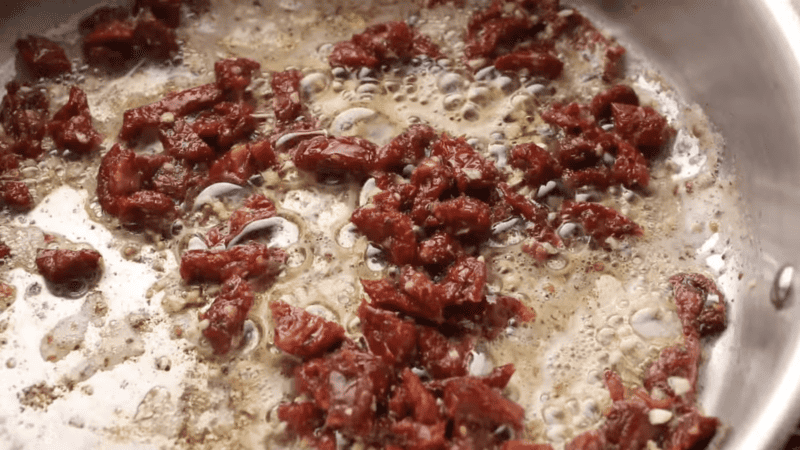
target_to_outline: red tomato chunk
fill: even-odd
[[[246,317],[254,302],[254,294],[249,284],[243,279],[237,275],[231,275],[223,283],[219,294],[207,311],[200,314],[198,318],[202,321],[208,320],[208,324],[203,330],[203,334],[210,342],[216,354],[225,354],[235,345],[237,340],[241,337]]]
[[[54,284],[65,284],[77,280],[85,280],[90,281],[96,279],[100,274],[102,269],[101,264],[102,256],[97,251],[84,249],[82,250],[52,249],[43,249],[38,252],[36,260],[36,264],[39,271],[45,279],[47,281]]]
[[[321,356],[326,351],[338,344],[344,339],[345,331],[339,324],[328,321],[303,310],[280,301],[276,301],[269,304],[275,328],[274,342],[276,346],[287,353],[304,358],[312,358]]]
[[[386,22],[369,27],[362,33],[354,35],[350,41],[346,41],[336,44],[329,58],[330,66],[343,66],[354,67],[363,66],[372,68],[398,60],[422,55],[434,58],[442,56],[438,47],[432,43],[428,37],[421,35],[411,28],[404,22]]]
[[[56,112],[48,125],[48,131],[52,136],[56,144],[60,148],[66,149],[79,154],[86,154],[98,148],[103,139],[101,135],[96,131],[92,124],[92,120],[86,95],[80,88],[73,86],[70,90],[69,100],[63,107]]]
[[[28,35],[26,39],[18,39],[15,44],[20,57],[24,63],[27,70],[35,77],[52,77],[71,72],[72,66],[63,49],[56,43],[48,39],[41,37],[32,35]]]
[[[254,242],[249,242],[242,245],[238,245],[226,250],[190,250],[184,253],[181,259],[180,272],[181,276],[187,283],[210,282],[221,282],[235,275],[243,278],[260,279],[266,283],[270,282],[277,276],[286,260],[287,256],[283,250],[269,248],[265,245]]]

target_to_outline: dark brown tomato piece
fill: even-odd
[[[303,112],[304,108],[301,101],[300,84],[302,77],[302,73],[297,70],[286,70],[288,71],[278,72],[274,74],[271,80],[271,85],[273,93],[273,109],[279,124],[288,124],[298,118]]]
[[[726,309],[724,297],[713,281],[703,275],[683,273],[670,277],[669,281],[673,288],[675,301],[685,334],[698,333],[701,337],[720,333],[726,328]],[[710,296],[715,296],[717,300],[707,305]]]
[[[628,143],[620,140],[617,146],[617,151],[616,158],[611,170],[614,181],[630,189],[639,188],[646,188],[649,184],[650,175],[648,163],[645,157],[639,150]]]
[[[345,331],[341,325],[324,319],[281,301],[275,301],[270,304],[274,326],[274,342],[277,347],[287,353],[303,358],[313,358],[321,356],[328,350],[339,343],[344,339]]]
[[[261,279],[265,283],[269,283],[277,276],[286,260],[287,254],[282,249],[272,249],[262,244],[254,242],[249,242],[242,245],[238,245],[226,250],[189,250],[181,257],[180,275],[187,283],[210,282],[220,282],[234,275],[244,278]]]
[[[255,117],[253,117],[254,107],[246,102],[221,102],[213,106],[212,110],[200,114],[192,124],[192,129],[202,138],[216,147],[217,151],[229,149],[233,144],[246,138],[255,131],[257,124]]]
[[[536,77],[540,76],[551,80],[559,77],[563,70],[563,62],[549,52],[527,51],[518,51],[513,53],[501,56],[496,59],[494,63],[495,67],[501,71],[517,72],[522,70],[526,70],[530,76]]]
[[[441,265],[448,264],[456,260],[457,257],[463,254],[463,250],[460,243],[449,234],[445,233],[439,232],[420,243],[417,256],[419,264],[428,265]]]
[[[170,122],[210,107],[222,100],[224,92],[214,83],[199,86],[182,91],[168,94],[162,99],[154,103],[125,111],[123,115],[123,123],[118,137],[125,142],[138,136],[140,132],[147,128],[155,128],[163,122]]]
[[[609,119],[612,117],[612,103],[626,104],[628,105],[639,106],[639,99],[636,93],[630,86],[618,84],[596,95],[592,100],[590,104],[590,109],[592,114],[596,120]]]
[[[102,141],[102,137],[93,126],[87,98],[83,90],[74,85],[70,90],[68,102],[54,114],[48,125],[48,130],[58,147],[80,154],[86,154],[98,148]]]
[[[279,420],[287,423],[287,431],[295,436],[304,437],[309,437],[313,436],[314,432],[324,424],[325,418],[324,411],[313,402],[305,401],[307,402],[288,403],[284,403],[279,406],[277,412]]]
[[[401,291],[395,283],[387,279],[371,280],[366,280],[362,279],[361,283],[365,291],[369,296],[373,304],[380,308],[403,313],[416,318],[439,323],[443,322],[443,305],[437,301],[431,301],[427,298],[423,299],[416,298],[406,293]],[[426,276],[417,272],[421,278]],[[430,283],[429,278],[426,282]]]
[[[437,141],[433,145],[430,156],[439,157],[453,168],[456,184],[460,192],[476,189],[484,189],[494,186],[501,177],[500,173],[493,163],[482,156],[469,145],[463,137],[455,139],[451,138],[445,134]]]
[[[402,168],[404,165],[415,164],[425,157],[425,150],[436,138],[436,133],[434,129],[427,125],[419,124],[412,125],[401,134],[392,139],[389,143],[377,149],[375,158],[374,169],[378,171],[384,171]]]
[[[439,228],[457,237],[477,236],[479,237],[487,235],[491,227],[491,208],[483,201],[471,197],[461,196],[456,198],[435,203],[431,209],[431,213],[435,220],[435,225]]]
[[[174,30],[159,19],[149,12],[144,12],[138,16],[135,25],[133,37],[136,47],[134,51],[133,57],[137,59],[141,56],[145,56],[154,60],[166,60],[172,57],[178,53],[180,49]]]
[[[556,160],[550,152],[539,146],[533,143],[525,143],[514,146],[510,151],[509,156],[510,165],[525,172],[525,181],[530,185],[536,187],[560,176],[561,170]]]
[[[98,251],[85,249],[80,250],[54,249],[40,249],[37,254],[36,263],[38,269],[47,282],[58,285],[62,285],[79,280],[90,282],[96,281],[102,271],[102,257]]]
[[[52,77],[71,72],[72,68],[71,64],[64,50],[56,43],[50,40],[39,36],[29,35],[24,39],[18,39],[15,44],[19,55],[28,71],[35,77]]]
[[[700,449],[705,448],[714,436],[720,423],[717,418],[701,416],[695,409],[679,417],[674,423],[667,434],[667,438],[663,448],[666,450],[683,450]]]
[[[207,311],[199,314],[199,320],[208,321],[208,325],[203,329],[203,334],[210,342],[216,354],[222,355],[228,353],[241,337],[244,327],[244,322],[254,302],[254,294],[249,284],[239,276],[234,275],[225,280],[221,287],[219,294]]]
[[[180,24],[182,0],[135,0],[133,10],[133,14],[138,14],[140,10],[147,8],[151,11],[153,15],[161,21],[167,26],[171,28],[177,28]]]
[[[645,107],[616,103],[612,103],[611,108],[615,127],[614,132],[633,145],[637,147],[649,149],[660,149],[671,136],[673,132],[672,128],[667,124],[666,118],[650,107]]]
[[[371,242],[385,250],[389,259],[393,264],[400,265],[413,263],[416,259],[417,241],[412,222],[408,216],[396,211],[381,209],[372,205],[367,205],[354,211],[351,217],[353,223]]]
[[[396,313],[375,308],[369,305],[366,301],[362,300],[358,313],[363,333],[371,353],[383,359],[386,364],[395,367],[401,367],[406,366],[412,362],[416,354],[417,332],[414,323],[408,320],[400,319]]]
[[[626,52],[625,48],[619,45],[612,45],[607,48],[605,54],[606,61],[605,61],[603,73],[602,77],[605,82],[610,82],[622,76],[624,68],[624,60],[623,58]]]
[[[418,326],[418,342],[419,362],[433,379],[443,379],[453,377],[461,377],[468,374],[468,358],[474,347],[473,341],[469,338],[462,338],[458,340],[446,337],[434,328],[425,326]]]
[[[112,21],[114,20],[123,21],[127,19],[131,16],[130,10],[126,7],[118,6],[120,7],[100,7],[94,10],[92,13],[85,17],[79,22],[78,29],[82,35],[90,34],[99,24]]]
[[[250,177],[267,168],[276,164],[276,158],[269,140],[250,142],[236,145],[215,161],[212,165],[209,171],[209,182],[228,182],[241,185],[245,184]]]
[[[151,229],[161,229],[168,225],[177,217],[178,213],[175,201],[165,194],[154,190],[141,190],[130,195],[119,199],[119,210],[117,216],[121,222],[127,226],[150,228]]]
[[[596,203],[567,201],[562,204],[560,214],[563,221],[579,221],[586,233],[590,235],[599,245],[605,247],[607,238],[612,237],[620,239],[626,236],[640,236],[644,233],[637,224],[613,209]]]
[[[24,182],[18,181],[8,181],[0,183],[0,197],[5,205],[11,208],[21,210],[28,210],[33,207],[33,198],[28,187]]]
[[[310,171],[319,175],[332,174],[351,174],[357,177],[367,175],[373,168],[375,155],[377,147],[373,143],[357,137],[340,137],[332,138],[320,136],[301,142],[296,148],[292,158],[296,166],[302,170]]]
[[[90,33],[83,37],[83,51],[87,62],[93,66],[104,66],[114,70],[122,68],[135,58],[135,39],[136,25],[131,19],[112,19],[107,21],[100,22],[95,25]]]

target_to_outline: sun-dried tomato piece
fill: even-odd
[[[592,114],[596,120],[609,119],[612,117],[612,103],[624,104],[636,106],[639,106],[639,99],[636,93],[630,86],[619,84],[612,87],[607,90],[597,94],[592,100],[590,104],[590,109]]]
[[[87,62],[94,66],[104,66],[115,70],[123,67],[134,58],[135,34],[136,25],[131,19],[115,19],[99,22],[92,28],[91,32],[83,37],[83,51]]]
[[[436,292],[440,297],[440,301],[447,305],[466,303],[480,303],[484,297],[487,274],[486,263],[481,259],[473,257],[462,257],[449,267],[442,280],[437,285]]]
[[[177,54],[180,49],[175,33],[172,29],[153,14],[147,11],[138,16],[135,25],[133,36],[135,47],[133,56],[138,59],[142,55],[155,60],[166,60]]]
[[[602,77],[604,81],[609,82],[622,76],[624,65],[624,60],[623,58],[626,52],[625,48],[619,45],[612,45],[607,48],[605,54],[606,61],[605,63]]]
[[[666,118],[652,108],[616,103],[611,103],[614,125],[614,132],[636,147],[660,149],[671,136],[674,130],[668,125]]]
[[[401,449],[416,450],[437,450],[446,448],[447,444],[446,432],[447,422],[442,421],[431,424],[424,424],[407,418],[398,422],[392,423],[389,430],[393,438],[401,444],[396,447],[389,445],[386,446],[386,450],[397,450]]]
[[[610,410],[606,415],[606,421],[601,429],[604,433],[606,442],[621,449],[646,449],[647,441],[655,438],[660,430],[657,426],[651,424],[648,417],[648,408],[642,402],[622,400],[614,402]]]
[[[529,51],[521,50],[497,58],[494,63],[495,67],[501,71],[507,71],[516,72],[522,70],[527,70],[530,76],[541,76],[548,79],[556,79],[562,74],[564,63],[549,52]]]
[[[605,450],[607,443],[605,439],[605,435],[599,430],[591,430],[578,435],[565,445],[565,450]]]
[[[596,127],[596,122],[587,106],[573,102],[566,105],[556,103],[552,105],[550,109],[541,114],[543,120],[547,123],[562,128],[565,134],[574,136],[579,134],[585,130]]]
[[[700,354],[699,342],[695,339],[687,339],[685,343],[668,347],[662,350],[658,358],[654,363],[650,365],[645,373],[644,384],[645,388],[651,391],[654,388],[659,388],[666,393],[675,394],[667,381],[668,378],[673,376],[685,378],[690,384],[692,393],[696,386],[696,384]],[[692,399],[694,394],[689,394]]]
[[[714,436],[720,423],[718,418],[701,416],[696,410],[694,410],[686,414],[680,416],[671,427],[666,441],[663,447],[666,450],[688,450],[698,448],[700,449],[705,448]]]
[[[430,211],[435,221],[433,225],[457,237],[466,236],[483,236],[487,235],[491,227],[491,208],[484,202],[475,198],[462,195],[456,198],[434,203]]]
[[[351,174],[355,176],[365,175],[374,168],[374,157],[377,146],[369,141],[355,137],[331,137],[319,136],[302,142],[294,149],[293,160],[296,166],[302,170],[310,171],[321,175],[330,174]]]
[[[436,220],[432,215],[432,208],[435,201],[436,201],[455,184],[455,175],[452,167],[444,163],[441,158],[435,157],[424,159],[414,170],[411,175],[410,180],[411,185],[415,187],[415,195],[411,215],[414,222],[419,225],[436,224]]]
[[[417,260],[424,265],[442,265],[451,263],[459,256],[463,254],[463,250],[460,243],[449,234],[438,232],[429,238],[421,242],[419,246]]]
[[[489,340],[493,340],[506,330],[512,324],[532,322],[536,317],[535,312],[515,298],[508,296],[499,296],[490,300],[484,299],[477,303],[461,303],[456,306],[451,306],[445,309],[445,313],[448,319],[448,323],[456,329],[463,327],[465,323],[470,323],[465,331],[480,335]]]
[[[437,135],[434,129],[427,125],[421,124],[413,124],[402,133],[394,138],[387,144],[377,149],[373,166],[374,170],[383,171],[397,169],[409,164],[415,164],[425,157],[425,149],[435,140]]]
[[[162,99],[154,103],[125,111],[123,115],[123,123],[118,137],[125,142],[138,136],[140,132],[147,128],[155,128],[163,122],[170,122],[176,119],[208,108],[221,101],[223,97],[223,92],[214,82],[185,90],[168,94]]]
[[[505,441],[499,450],[554,450],[550,444],[542,444],[532,443],[527,441],[517,440]]]
[[[719,290],[713,281],[702,275],[681,273],[670,277],[669,282],[673,286],[675,301],[678,311],[678,315],[682,322],[684,336],[696,333],[701,336],[717,334],[724,330],[726,326],[726,308],[723,294]],[[706,304],[710,295],[716,296],[716,301],[708,305]]]
[[[501,48],[511,48],[527,40],[535,38],[536,34],[543,30],[545,26],[543,23],[524,17],[495,17],[490,19],[484,16],[474,32],[470,32],[465,42],[465,55],[468,60],[497,56]],[[473,20],[471,24],[477,22]]]
[[[411,321],[400,319],[396,313],[375,308],[369,305],[366,301],[362,301],[358,311],[363,333],[371,353],[376,355],[383,359],[386,364],[398,368],[410,364],[415,356],[417,341],[417,333],[415,325]]]
[[[240,208],[236,209],[226,223],[209,231],[207,240],[210,246],[215,246],[222,241],[227,245],[231,240],[242,232],[247,225],[255,221],[270,218],[276,215],[277,210],[273,202],[261,194],[253,194],[245,200],[244,204]]]
[[[245,319],[254,302],[254,295],[251,287],[245,280],[235,274],[225,280],[221,287],[219,294],[207,311],[199,314],[199,319],[203,321],[208,320],[208,326],[203,330],[203,334],[210,342],[216,354],[225,354],[235,345],[243,332]]]
[[[193,129],[192,125],[188,124],[185,120],[179,118],[170,122],[162,122],[158,128],[159,131],[158,136],[164,148],[165,153],[177,159],[183,160],[192,163],[198,163],[211,161],[216,156],[214,151]]]
[[[173,161],[162,165],[153,176],[150,182],[154,190],[163,194],[178,202],[184,201],[190,188],[196,186],[199,181],[199,175],[193,173],[190,168],[178,161],[174,160]]]
[[[0,197],[5,205],[15,209],[24,210],[30,209],[33,205],[33,198],[28,187],[24,182],[18,181],[8,181],[0,183]]]
[[[279,420],[287,423],[287,431],[297,436],[304,437],[309,437],[324,424],[325,419],[323,410],[317,407],[314,402],[283,403],[279,406],[277,412]]]
[[[149,228],[160,228],[168,224],[176,217],[178,212],[174,201],[169,197],[163,193],[152,190],[140,190],[128,196],[122,197],[118,200],[119,209],[116,215],[124,224]]]
[[[97,176],[97,193],[98,199],[104,211],[114,216],[118,215],[120,210],[119,203],[122,197],[140,190],[144,179],[136,164],[136,155],[132,150],[124,148],[116,143],[110,151],[103,156]]]
[[[432,145],[431,156],[439,157],[453,168],[456,184],[460,192],[476,189],[485,189],[494,186],[502,176],[492,161],[487,160],[471,147],[463,137],[454,139],[445,134]]]
[[[344,41],[336,44],[329,57],[330,66],[347,66],[352,67],[363,66],[373,68],[396,60],[409,58],[413,56],[424,55],[435,58],[441,55],[438,47],[433,44],[428,37],[423,36],[410,28],[407,23],[398,21],[381,23],[368,27],[362,33],[353,35],[350,41]]]
[[[214,67],[217,86],[222,90],[234,92],[241,96],[245,89],[250,85],[253,75],[257,73],[260,69],[260,63],[247,58],[229,58],[215,62]]]
[[[8,149],[12,152],[26,158],[38,158],[43,152],[41,142],[45,134],[49,105],[49,100],[47,96],[42,90],[34,88],[27,84],[22,84],[16,81],[12,81],[6,84],[6,93],[0,105],[0,121],[6,134],[14,140]]]
[[[2,242],[0,242],[0,260],[2,260],[9,256],[11,254],[11,250],[9,246]],[[3,261],[0,261],[0,265],[2,265]]]
[[[97,279],[101,272],[102,257],[100,253],[94,250],[84,249],[79,250],[57,249],[40,249],[37,255],[36,264],[40,274],[49,282],[55,284],[64,284],[78,280],[92,281]]]
[[[626,236],[640,236],[644,233],[637,224],[613,209],[596,203],[584,202],[578,202],[567,200],[562,204],[560,214],[563,221],[579,221],[584,229],[599,245],[604,246],[607,238],[612,237],[620,239]]]
[[[373,304],[381,308],[393,311],[398,311],[413,317],[433,322],[441,323],[444,319],[443,315],[443,305],[437,301],[432,301],[428,298],[417,298],[399,290],[396,284],[387,279],[373,280],[366,280],[362,279],[361,283],[365,291],[371,299]],[[420,282],[431,281],[423,274],[415,272],[420,277]],[[406,279],[406,284],[411,280],[410,275]]]
[[[98,148],[102,141],[102,137],[93,126],[87,98],[83,90],[75,86],[71,86],[68,102],[54,114],[47,127],[55,142],[60,147],[82,155]]]
[[[615,161],[611,171],[615,181],[630,189],[637,188],[645,188],[648,186],[650,177],[648,164],[644,155],[636,148],[624,141],[619,140],[617,147],[617,152]]]
[[[138,14],[141,9],[148,8],[157,19],[161,20],[167,27],[176,28],[180,25],[180,12],[182,0],[135,0],[133,9],[133,13]]]
[[[275,301],[269,304],[272,315],[274,326],[274,342],[277,347],[287,353],[304,358],[314,358],[320,356],[332,347],[338,344],[344,339],[345,331],[341,325],[324,319],[281,301]]]
[[[443,397],[446,413],[454,422],[454,439],[457,443],[460,440],[471,447],[466,448],[492,448],[499,443],[499,437],[495,432],[500,426],[505,426],[517,432],[522,432],[524,416],[524,408],[502,396],[499,392],[489,387],[477,378],[466,377],[454,382],[450,382],[445,385]]]
[[[246,138],[255,131],[257,124],[256,120],[252,115],[255,107],[245,102],[221,102],[213,106],[213,110],[201,113],[191,125],[193,130],[202,138],[211,143],[219,150],[224,150],[229,148],[235,143]]]
[[[268,140],[252,142],[236,145],[213,163],[209,171],[209,181],[214,182],[228,182],[241,185],[246,183],[250,177],[267,168],[276,164],[276,157]]]
[[[413,224],[410,218],[406,215],[396,211],[385,210],[370,204],[355,210],[350,218],[352,222],[371,242],[385,250],[389,259],[393,264],[400,265],[414,263],[416,256],[417,240],[413,228]]]
[[[414,422],[431,425],[441,421],[442,415],[434,395],[427,389],[418,376],[413,373],[408,367],[402,370],[400,375],[401,383],[397,386],[389,403],[389,409],[400,419],[408,417],[412,418]]]
[[[557,156],[560,166],[566,169],[579,170],[594,167],[600,162],[604,153],[603,147],[592,141],[588,140],[583,137],[573,137],[559,142],[559,147],[557,151]]]
[[[18,39],[15,44],[21,58],[27,70],[35,77],[52,77],[71,72],[72,68],[71,64],[64,50],[56,43],[43,37],[33,35],[29,35],[24,39]]]
[[[612,172],[607,166],[600,166],[596,167],[590,167],[578,170],[566,169],[561,176],[565,186],[571,190],[575,190],[580,187],[587,186],[593,186],[599,189],[604,190],[611,186],[616,177],[612,177]],[[628,184],[622,183],[628,186]]]
[[[301,101],[300,84],[302,77],[302,73],[298,70],[288,70],[281,72],[276,72],[270,81],[273,93],[273,109],[279,124],[287,124],[293,121],[303,114],[304,107]]]
[[[245,278],[260,279],[265,283],[269,283],[277,276],[286,260],[287,255],[283,250],[270,248],[265,245],[255,242],[249,242],[242,245],[238,245],[226,250],[190,250],[184,253],[181,259],[180,273],[183,280],[188,283],[209,282],[220,282],[234,275]]]
[[[434,379],[440,379],[464,376],[468,374],[468,360],[470,353],[474,348],[474,344],[471,338],[463,338],[456,340],[446,337],[435,328],[424,326],[418,326],[418,340],[419,362]]]
[[[525,143],[514,146],[509,153],[509,163],[514,167],[523,170],[525,174],[525,179],[528,184],[536,187],[560,176],[561,170],[556,160],[550,152],[539,146],[533,143]]]
[[[616,371],[610,370],[606,370],[604,373],[604,380],[606,388],[609,392],[612,401],[615,402],[624,400],[625,394],[625,390],[620,375]]]

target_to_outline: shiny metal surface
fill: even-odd
[[[644,55],[688,99],[702,105],[727,141],[725,171],[734,168],[741,178],[737,187],[749,208],[753,243],[746,253],[748,260],[743,272],[745,280],[754,280],[732,297],[730,330],[712,348],[704,376],[705,388],[702,399],[706,412],[719,417],[731,427],[721,449],[766,450],[781,448],[800,416],[800,326],[800,305],[796,280],[783,308],[777,309],[769,299],[774,277],[782,265],[800,265],[800,237],[796,232],[800,219],[800,63],[800,1],[776,0],[675,0],[667,2],[656,0],[586,0],[573,2],[609,28],[632,52]],[[6,44],[0,51],[0,61],[6,61],[2,73],[10,69],[11,43],[20,35],[62,26],[58,5],[65,14],[80,14],[92,1],[69,2],[30,2],[7,8],[0,23],[0,36]]]
[[[800,302],[791,292],[783,308],[777,309],[770,301],[770,290],[775,276],[783,264],[799,264],[800,242],[797,231],[800,220],[800,37],[800,2],[765,0],[711,2],[700,0],[626,2],[606,0],[584,3],[599,19],[607,22],[623,43],[636,52],[646,55],[686,98],[703,106],[726,140],[726,163],[735,166],[740,178],[739,189],[749,210],[751,228],[754,234],[744,274],[756,282],[741,289],[731,305],[731,328],[710,352],[702,401],[707,412],[718,416],[731,427],[722,449],[780,449],[800,418],[800,329]],[[797,293],[796,280],[791,291]]]

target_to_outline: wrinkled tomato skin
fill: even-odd
[[[74,85],[70,90],[68,102],[54,114],[48,126],[48,131],[52,136],[56,144],[60,147],[79,154],[86,154],[94,150],[98,149],[103,139],[93,126],[87,98],[83,90]]]
[[[18,52],[28,71],[35,77],[52,77],[71,72],[72,68],[71,64],[64,50],[56,43],[48,39],[39,36],[29,35],[24,39],[18,39],[15,44]]]
[[[249,242],[246,244],[238,245],[226,250],[190,250],[184,253],[181,259],[180,272],[182,279],[188,283],[209,282],[220,282],[234,275],[244,278],[261,279],[266,283],[272,281],[278,274],[286,260],[287,254],[282,249],[272,249],[262,244],[254,242]]]
[[[217,86],[222,90],[233,92],[241,96],[252,80],[253,75],[258,73],[261,67],[259,63],[247,58],[228,58],[228,59],[217,61],[214,65]]]
[[[685,335],[692,335],[707,336],[720,333],[726,328],[726,308],[723,295],[713,281],[700,274],[687,274],[683,273],[672,276],[669,281],[673,287],[676,305],[678,310],[678,315],[681,320]],[[717,297],[717,301],[709,305],[705,304],[710,293]]]
[[[610,237],[620,239],[626,236],[640,236],[644,233],[639,226],[626,217],[612,209],[596,203],[568,201],[563,202],[560,213],[564,222],[575,220],[579,221],[586,232],[601,246],[605,245],[605,240]]]
[[[365,175],[372,170],[377,147],[372,143],[364,139],[353,137],[347,137],[329,138],[322,135],[302,142],[295,149],[292,159],[296,166],[302,170],[310,171],[319,174],[341,174],[350,173],[356,176]]]
[[[322,356],[323,353],[344,340],[345,330],[338,324],[324,319],[281,301],[273,301],[270,305],[274,326],[274,342],[277,347],[287,353],[306,359]]]
[[[611,103],[611,109],[615,128],[614,132],[633,145],[638,147],[653,148],[661,148],[672,135],[672,129],[667,123],[666,118],[650,107],[644,107],[618,103]]]
[[[254,294],[249,284],[239,276],[233,275],[226,279],[221,287],[220,292],[208,310],[198,315],[201,321],[208,320],[208,325],[203,331],[203,335],[210,341],[215,353],[220,355],[228,353],[236,341],[243,333],[244,322],[254,302]]]
[[[170,223],[177,216],[178,212],[174,201],[166,195],[160,192],[153,190],[140,190],[128,196],[120,198],[118,203],[119,207],[119,212],[117,216],[122,223],[137,226],[143,226],[147,228],[160,228]]]
[[[120,199],[137,191],[142,187],[143,178],[136,164],[136,155],[132,150],[124,148],[116,143],[110,151],[103,156],[97,176],[97,193],[98,199],[104,211],[114,216],[120,215]]]
[[[192,163],[208,162],[215,157],[215,152],[210,146],[195,133],[191,126],[182,119],[178,119],[172,122],[162,123],[158,128],[159,132],[158,137],[164,148],[165,153],[175,158]]]
[[[400,373],[401,383],[397,388],[389,403],[389,408],[397,417],[402,418],[410,417],[416,422],[429,425],[434,424],[440,421],[442,417],[441,412],[432,393],[425,387],[419,377],[408,368],[404,368]]]
[[[648,162],[641,152],[626,142],[619,142],[615,161],[612,167],[612,175],[614,180],[629,189],[640,188],[646,188],[649,184],[650,175]]]
[[[7,181],[0,184],[0,194],[2,198],[2,202],[9,207],[20,210],[30,210],[33,206],[33,198],[28,187],[24,182],[16,181]]]
[[[209,182],[229,182],[234,184],[243,185],[254,175],[267,168],[275,165],[277,161],[276,156],[269,141],[265,140],[236,145],[215,161],[209,169]]]
[[[403,367],[409,365],[413,360],[416,354],[417,340],[417,331],[415,325],[411,321],[400,319],[396,313],[372,307],[364,300],[359,307],[358,314],[364,335],[371,352],[383,359],[386,364],[395,367]]]
[[[449,234],[439,232],[419,244],[418,253],[418,262],[424,265],[442,265],[447,264],[455,260],[459,255],[463,254],[463,250],[459,242]]]
[[[541,76],[552,80],[557,78],[562,74],[564,63],[552,54],[546,52],[524,51],[520,51],[498,57],[495,61],[494,65],[498,70],[515,72],[525,69],[532,76]]]
[[[372,68],[400,59],[406,59],[413,56],[424,55],[434,58],[441,56],[439,49],[430,39],[415,32],[404,22],[385,22],[368,27],[364,32],[354,35],[351,40],[337,43],[329,57],[329,62],[332,67],[340,66],[355,67],[362,66]]]
[[[354,211],[351,217],[352,222],[369,240],[385,250],[389,259],[393,264],[400,265],[413,263],[416,258],[417,241],[412,222],[408,216],[396,211],[384,210],[368,205]]]
[[[463,193],[469,190],[477,190],[491,188],[501,179],[501,174],[492,162],[487,160],[468,144],[463,137],[454,139],[444,135],[432,145],[431,156],[440,158],[453,169],[453,173],[458,190]]]
[[[566,187],[572,191],[584,186],[593,186],[599,189],[604,190],[611,186],[613,178],[612,173],[608,168],[604,166],[598,167],[591,167],[579,170],[574,170],[568,169],[563,172],[562,179]]]
[[[49,100],[46,94],[40,89],[30,88],[29,84],[22,84],[16,81],[12,81],[6,84],[6,93],[0,105],[0,120],[7,135],[14,139],[9,148],[11,152],[26,158],[38,158],[43,152],[41,142],[46,132],[46,127],[49,105]]]
[[[449,339],[434,328],[425,326],[418,326],[418,347],[420,363],[434,379],[441,379],[465,376],[468,372],[468,363],[467,359],[473,347],[473,343],[469,338],[458,341]]]
[[[456,236],[473,235],[483,236],[488,233],[491,227],[491,209],[485,202],[471,197],[461,196],[457,198],[439,202],[434,204],[431,210],[431,214],[435,219],[436,226]]]
[[[421,124],[414,124],[407,129],[384,146],[377,149],[373,169],[379,171],[384,171],[398,169],[408,164],[415,164],[425,157],[425,150],[436,138],[436,132],[429,126]]]
[[[526,143],[517,145],[511,149],[509,156],[509,160],[512,166],[524,171],[526,182],[532,186],[536,187],[560,176],[561,170],[557,162],[550,152],[533,143]]]
[[[624,104],[636,106],[639,106],[639,100],[638,96],[632,88],[626,85],[618,84],[596,95],[592,100],[590,104],[590,109],[592,114],[596,120],[610,119],[612,116],[612,103]]]
[[[297,70],[286,70],[288,71],[278,72],[274,74],[271,80],[271,85],[273,92],[273,109],[279,124],[286,124],[291,122],[298,118],[303,112],[303,104],[301,103],[300,82],[302,78],[302,73]]]
[[[101,270],[102,256],[97,251],[85,249],[80,250],[54,249],[43,249],[38,252],[36,260],[36,264],[40,274],[49,282],[55,284],[64,284],[74,280],[91,280],[96,278]]]
[[[435,301],[428,301],[415,298],[399,290],[396,285],[387,279],[371,280],[366,280],[362,279],[361,283],[365,291],[372,300],[372,304],[376,305],[377,307],[391,311],[398,311],[413,317],[428,321],[441,323],[444,319],[442,315],[443,309],[443,305]]]

